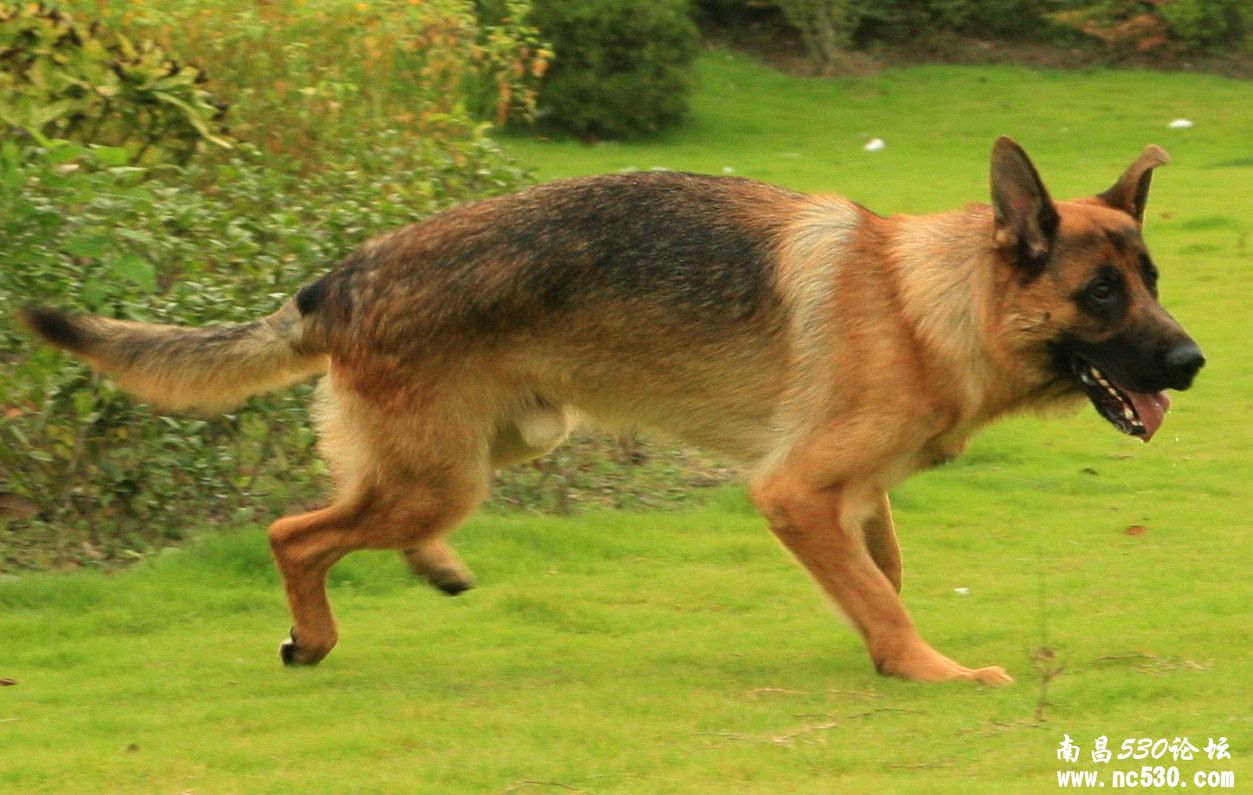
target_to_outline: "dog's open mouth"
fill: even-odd
[[[1095,366],[1075,356],[1071,361],[1076,379],[1100,414],[1120,431],[1140,438],[1147,443],[1161,426],[1171,401],[1165,391],[1150,393],[1132,391],[1117,384]]]

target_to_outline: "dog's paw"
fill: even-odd
[[[279,647],[279,655],[281,660],[284,665],[292,666],[298,664],[295,657],[296,647],[294,639],[289,638],[281,643]]]
[[[468,571],[461,571],[450,567],[437,569],[427,574],[426,578],[430,584],[448,596],[455,596],[471,589],[475,583]]]
[[[968,668],[943,655],[919,639],[894,649],[891,653],[876,659],[875,664],[880,673],[909,680],[933,683],[955,681],[968,681],[990,686],[1006,685],[1014,681],[1004,668],[997,666],[977,668]]]
[[[992,686],[999,686],[1011,684],[1015,681],[1006,671],[1003,667],[997,666],[991,666],[987,667],[975,669],[970,672],[973,679],[980,684]]]
[[[280,644],[279,649],[279,655],[283,664],[287,666],[291,666],[299,664],[296,654],[297,650],[296,641],[296,633],[294,627],[289,630],[289,637]]]
[[[436,582],[431,582],[435,587],[448,596],[456,596],[464,592],[473,588],[473,582],[459,579]]]
[[[314,651],[298,643],[294,627],[289,634],[289,638],[283,641],[279,647],[279,656],[283,664],[287,666],[315,665],[323,659],[330,650]]]

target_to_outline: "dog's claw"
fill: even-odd
[[[279,655],[283,664],[287,666],[293,666],[303,664],[297,658],[297,635],[293,626],[289,631],[289,638],[281,643],[279,647]]]
[[[324,647],[307,643],[301,644],[293,627],[289,639],[282,642],[279,647],[279,656],[284,665],[291,666],[313,666],[318,664],[329,652],[334,645],[333,640]]]

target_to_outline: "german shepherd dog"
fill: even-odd
[[[991,152],[991,204],[931,215],[881,217],[844,198],[803,194],[743,179],[655,171],[565,180],[474,203],[370,240],[268,317],[239,325],[193,329],[27,309],[24,322],[47,341],[72,352],[131,392],[166,409],[219,409],[325,371],[315,408],[321,447],[338,485],[329,507],[275,521],[268,533],[295,624],[279,652],[287,664],[317,664],[338,641],[326,591],[327,571],[347,553],[368,547],[402,550],[412,570],[451,595],[470,587],[472,575],[445,539],[485,498],[493,469],[539,456],[560,443],[579,418],[659,430],[741,462],[751,496],[774,532],[860,633],[879,672],[918,681],[1012,682],[1002,667],[965,668],[920,638],[899,597],[902,563],[886,494],[907,475],[958,456],[974,430],[1001,415],[1088,399],[1117,430],[1148,440],[1164,421],[1169,389],[1187,389],[1205,361],[1199,348],[1157,300],[1157,272],[1140,233],[1152,171],[1169,158],[1150,145],[1110,189],[1093,197],[1054,202],[1022,148],[1002,137]]]

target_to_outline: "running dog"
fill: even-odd
[[[194,329],[27,309],[26,325],[144,399],[168,409],[219,409],[324,372],[315,408],[321,447],[338,485],[329,507],[275,521],[268,533],[295,623],[280,653],[285,664],[317,664],[338,640],[326,593],[326,573],[344,554],[369,547],[402,550],[413,570],[450,594],[469,588],[472,576],[445,539],[486,497],[493,469],[541,455],[560,443],[579,419],[656,429],[741,462],[752,498],[772,529],[860,633],[879,672],[918,681],[1011,682],[1002,667],[966,668],[924,643],[900,601],[901,558],[886,494],[911,473],[956,457],[976,429],[1001,415],[1089,400],[1117,430],[1149,440],[1163,422],[1168,389],[1186,390],[1205,361],[1200,349],[1158,301],[1158,274],[1140,234],[1152,171],[1169,159],[1159,147],[1149,146],[1110,189],[1091,197],[1054,202],[1022,148],[1002,137],[991,152],[991,203],[930,215],[881,217],[842,197],[807,195],[743,179],[657,171],[566,180],[471,204],[370,240],[268,317],[239,325]]]

